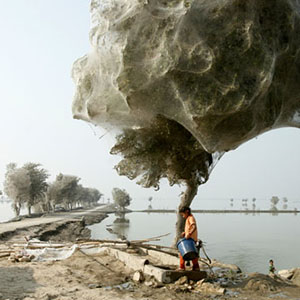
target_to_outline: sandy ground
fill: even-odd
[[[228,294],[220,296],[204,294],[200,292],[188,292],[186,289],[180,290],[174,285],[159,285],[155,287],[149,287],[142,283],[135,283],[131,280],[132,276],[132,272],[119,261],[109,256],[104,256],[99,254],[87,256],[81,252],[77,251],[73,256],[63,261],[47,262],[13,263],[4,258],[0,260],[0,299],[20,300],[22,299],[31,300],[35,299],[44,300],[56,299],[63,300],[79,299],[84,300],[101,299],[105,300],[120,299],[126,300],[131,299],[187,300],[188,299],[236,299],[240,300],[255,299],[259,300],[274,299],[283,299],[296,300],[300,299],[300,287],[278,284],[267,276],[255,274],[251,276],[237,287],[228,289]],[[242,288],[249,283],[250,278],[255,282],[261,281],[259,288],[254,284],[249,288]],[[268,285],[270,287],[266,290],[260,288],[263,284]]]

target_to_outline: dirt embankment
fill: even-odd
[[[43,215],[37,218],[24,218],[18,221],[2,223],[0,225],[0,241],[17,240],[21,239],[24,240],[24,237],[37,238],[43,241],[55,240],[56,241],[74,241],[78,238],[89,238],[91,233],[89,229],[86,226],[100,222],[108,216],[107,211],[111,211],[111,207],[97,207],[97,208],[86,210],[79,210],[68,212],[64,212],[48,214]]]

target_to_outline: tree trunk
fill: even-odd
[[[14,203],[13,205],[13,209],[15,213],[15,215],[17,218],[20,214],[20,209],[21,209],[20,205],[17,204],[19,203]]]
[[[176,234],[173,246],[177,246],[176,245],[178,241],[181,237],[181,233],[184,231],[185,221],[181,216],[179,212],[179,210],[183,207],[190,207],[191,204],[193,200],[197,193],[199,185],[196,183],[192,181],[187,181],[186,184],[186,189],[183,195],[182,194],[180,205],[178,206],[177,213],[176,232]]]
[[[28,211],[28,215],[31,216],[31,205],[29,204],[27,205]]]

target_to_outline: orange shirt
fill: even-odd
[[[185,222],[185,237],[191,238],[195,241],[197,241],[198,237],[196,221],[193,215],[189,215]]]

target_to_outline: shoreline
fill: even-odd
[[[38,217],[34,216],[30,217],[26,216],[20,216],[20,218],[16,220],[13,219],[6,222],[0,223],[0,242],[3,242],[11,240],[24,240],[25,237],[38,238],[43,241],[55,240],[58,241],[74,241],[78,238],[90,238],[91,233],[87,226],[100,222],[106,218],[109,213],[115,212],[111,205],[103,205],[88,209],[80,209],[62,212],[51,212],[53,213],[39,215]]]

